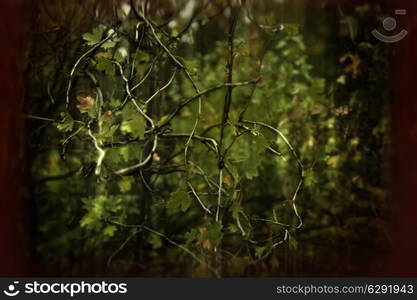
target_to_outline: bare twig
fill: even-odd
[[[106,37],[92,47],[81,55],[75,63],[73,67],[70,72],[69,77],[68,84],[66,92],[66,109],[68,109],[70,101],[70,89],[71,91],[73,77],[76,70],[81,61],[91,53],[98,48],[107,41],[114,37],[114,33],[111,33]]]
[[[182,110],[182,109],[195,100],[202,96],[220,89],[226,87],[231,86],[236,87],[248,85],[253,84],[259,81],[261,79],[259,78],[256,79],[242,82],[230,83],[226,83],[220,84],[204,90],[192,96],[183,102],[184,103],[179,104],[175,111],[172,113],[164,123],[159,125],[159,129],[165,126],[170,123],[170,121],[176,117]]]
[[[176,70],[175,69],[169,81],[162,87],[156,90],[154,94],[145,101],[144,103],[147,104],[155,97],[161,92],[167,88],[173,81],[174,78],[176,74]]]
[[[217,223],[219,220],[219,218],[221,203],[222,185],[223,183],[223,169],[220,169],[219,172],[219,184],[218,195],[218,199],[216,211],[216,215],[215,219]]]
[[[299,169],[300,177],[300,178],[295,191],[292,198],[291,203],[292,201],[293,210],[299,222],[297,226],[295,227],[298,229],[302,227],[303,223],[302,219],[298,211],[296,204],[296,199],[299,192],[303,183],[305,174],[304,173],[304,167],[296,152],[284,134],[279,130],[270,125],[266,124],[267,123],[253,121],[241,120],[242,122],[247,124],[258,125],[269,129],[278,134],[283,140],[287,146],[290,150],[293,156],[297,163]]]
[[[128,228],[134,228],[143,229],[162,238],[171,244],[179,248],[188,254],[196,261],[201,264],[205,266],[211,271],[218,277],[219,277],[219,275],[217,271],[208,264],[201,259],[193,252],[186,247],[174,241],[164,234],[144,225],[136,225],[124,224],[114,221],[110,219],[105,220],[112,224]]]
[[[146,158],[138,163],[129,167],[123,168],[115,172],[116,175],[122,175],[120,176],[130,175],[130,174],[144,166],[151,160],[152,156],[156,149],[158,144],[158,139],[157,135],[155,135],[153,143],[153,146],[150,152]]]
[[[137,229],[136,231],[131,234],[131,235],[127,237],[125,241],[120,245],[118,249],[116,249],[109,258],[107,262],[107,267],[110,267],[110,265],[113,259],[126,245],[139,231]]]
[[[209,214],[212,215],[212,213],[204,204],[201,200],[200,197],[199,197],[191,183],[188,182],[188,186],[190,187],[191,191],[203,209],[205,211]]]
[[[106,154],[106,150],[103,150],[98,143],[97,139],[92,133],[90,126],[88,124],[88,135],[92,138],[94,146],[96,149],[98,153],[97,161],[96,164],[95,173],[96,175],[100,175],[102,163],[104,159]]]

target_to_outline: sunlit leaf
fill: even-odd
[[[60,122],[56,125],[58,129],[59,130],[63,132],[68,132],[72,131],[74,125],[74,121],[71,115],[67,113],[61,113],[61,117],[63,118],[63,122]]]
[[[106,226],[103,231],[103,234],[108,236],[112,237],[117,230],[117,227],[113,225],[108,225],[110,226]]]
[[[157,123],[156,125],[159,126],[163,125],[169,118],[169,115],[164,115]]]
[[[86,33],[82,35],[84,40],[88,43],[87,44],[91,46],[96,44],[100,42],[102,38],[103,33],[103,29],[99,27],[93,29],[92,33]]]
[[[124,176],[118,183],[118,187],[119,185],[120,192],[124,193],[129,192],[132,188],[132,186],[134,182],[134,177],[132,176]]]

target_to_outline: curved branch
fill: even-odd
[[[164,234],[144,225],[136,225],[124,224],[114,221],[110,219],[105,220],[109,223],[119,226],[127,228],[134,228],[143,229],[164,239],[165,240],[169,243],[179,248],[188,254],[196,261],[201,264],[205,266],[211,271],[218,277],[219,277],[217,270],[216,270],[197,256],[197,255],[186,247],[174,241]]]
[[[69,98],[70,92],[72,86],[72,82],[75,71],[81,61],[88,55],[98,48],[107,41],[112,38],[113,38],[115,34],[113,33],[112,33],[107,36],[107,37],[103,39],[88,50],[78,58],[70,72],[68,84],[66,92],[66,109],[68,109],[70,100]]]
[[[132,173],[141,168],[148,163],[151,159],[153,154],[156,150],[158,143],[158,138],[157,134],[154,138],[153,146],[150,152],[146,158],[142,161],[137,164],[133,165],[129,167],[123,168],[115,172],[116,175],[124,176],[132,174]]]
[[[296,152],[284,134],[279,130],[268,124],[261,122],[242,120],[240,121],[247,124],[256,125],[258,125],[269,129],[273,131],[279,135],[284,141],[287,146],[290,150],[293,156],[297,163],[299,170],[300,174],[300,178],[295,191],[292,198],[291,203],[292,201],[293,210],[295,214],[298,219],[299,223],[296,227],[296,229],[298,229],[302,227],[303,223],[302,219],[298,211],[296,204],[296,199],[303,183],[305,175],[304,172],[304,167]]]
[[[183,102],[184,103],[179,104],[175,111],[171,114],[165,122],[157,127],[161,128],[165,126],[171,122],[179,113],[185,107],[193,101],[199,98],[204,95],[215,91],[225,87],[231,86],[236,87],[248,85],[253,84],[259,81],[261,79],[259,78],[256,79],[242,82],[230,83],[223,83],[204,90],[192,96]]]

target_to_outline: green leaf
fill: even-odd
[[[239,231],[239,229],[235,224],[231,223],[230,223],[227,228],[231,233],[235,233]]]
[[[136,114],[132,116],[130,120],[124,121],[122,123],[121,127],[120,127],[122,132],[125,132],[130,133],[136,138],[143,139],[145,132],[145,128],[146,124],[144,119],[141,115],[137,114]]]
[[[98,27],[94,29],[93,29],[92,33],[86,33],[82,35],[83,39],[87,42],[87,44],[91,46],[96,44],[100,42],[102,38],[103,33],[103,29]]]
[[[121,40],[118,38],[112,38],[101,45],[101,48],[106,49],[106,50],[111,48],[115,47],[115,45]]]
[[[111,98],[110,102],[109,100],[110,108],[113,109],[120,106],[122,103],[123,102],[119,99],[115,98]]]
[[[133,176],[124,176],[118,183],[119,188],[122,193],[125,193],[131,191],[132,187],[133,182],[134,184],[134,180]]]
[[[103,231],[103,234],[108,236],[112,237],[117,230],[117,227],[113,225],[108,225],[110,226],[106,226]]]
[[[259,176],[259,172],[258,168],[259,164],[255,159],[248,159],[248,160],[244,162],[244,170],[246,178],[250,180]]]
[[[196,240],[199,232],[197,228],[192,228],[189,232],[185,233],[184,238],[185,236],[186,242],[186,244],[190,244],[192,242]]]
[[[192,200],[187,193],[187,197],[182,201],[181,208],[182,212],[186,212],[189,208],[191,206]]]
[[[96,229],[96,230],[101,228],[101,221],[105,212],[106,201],[107,202],[109,198],[104,195],[99,195],[95,197],[84,198],[82,201],[85,203],[85,207],[89,212],[82,218],[81,223],[81,227],[85,227],[90,230]]]
[[[148,63],[150,61],[150,57],[148,53],[141,50],[139,50],[132,54],[132,59],[135,59],[136,64],[138,65]]]
[[[113,138],[116,132],[119,127],[119,124],[111,124],[111,122],[107,122],[102,125],[102,130],[100,133],[100,137],[105,138]]]
[[[290,237],[289,238],[289,244],[291,248],[296,249],[297,247],[298,243],[294,238]]]
[[[61,113],[61,117],[62,117],[64,121],[60,123],[57,124],[57,129],[63,132],[68,132],[72,131],[74,123],[74,121],[71,115],[67,113]]]
[[[115,60],[120,63],[123,63],[126,58],[128,57],[128,53],[126,48],[124,47],[118,47],[116,51],[114,57]]]
[[[255,250],[255,254],[257,258],[261,258],[263,255],[266,249],[266,247],[256,247]]]
[[[108,59],[102,56],[101,56],[97,58],[97,64],[96,66],[97,70],[102,71],[103,71],[109,76],[113,76],[114,74],[114,68],[112,63],[111,60]]]
[[[243,213],[243,209],[239,203],[234,203],[229,207],[231,208],[229,208],[232,214],[232,217],[236,219],[239,218],[239,213]]]
[[[242,140],[242,143],[238,144],[242,147],[238,148],[237,147],[238,155],[242,157],[243,161],[239,166],[241,171],[245,176],[249,180],[253,179],[259,176],[259,169],[265,156],[261,154],[266,150],[264,145],[268,142],[260,135],[258,134],[249,138],[249,135],[246,140],[247,141]]]
[[[345,85],[346,83],[346,76],[344,75],[342,75],[338,77],[336,81],[338,83],[342,85]]]
[[[177,191],[172,193],[171,192],[170,198],[168,201],[167,205],[167,209],[175,209],[180,208],[182,212],[186,212],[189,208],[191,204],[192,200],[187,192],[183,191]]]
[[[163,244],[162,241],[161,237],[155,234],[151,234],[149,238],[149,242],[152,246],[153,249],[156,250],[161,248]]]
[[[110,40],[106,42],[101,45],[101,48],[106,49],[106,50],[112,48],[116,45],[116,41]]]
[[[87,214],[82,218],[80,223],[81,227],[88,227],[86,228],[91,227],[89,226],[95,222],[95,220],[91,214]]]
[[[223,237],[222,228],[223,228],[222,224],[218,222],[216,222],[209,224],[207,227],[206,237],[210,242],[210,243],[213,248],[219,245]]]
[[[198,72],[198,71],[200,68],[200,61],[198,60],[184,60],[185,66],[186,68],[192,72]]]
[[[165,115],[157,122],[156,126],[158,127],[162,125],[169,119],[169,115]]]
[[[121,149],[119,148],[110,148],[108,150],[105,158],[107,163],[110,163],[113,168],[123,161],[122,160],[123,156],[121,154]]]
[[[133,129],[132,133],[134,136],[139,138],[142,139],[144,138],[145,131],[145,127],[146,125],[145,120],[142,115],[134,115],[132,118],[132,123]]]
[[[139,143],[132,143],[128,145],[130,146],[122,147],[121,146],[119,153],[121,157],[125,162],[129,162],[129,161],[138,159],[141,157],[142,149]]]

